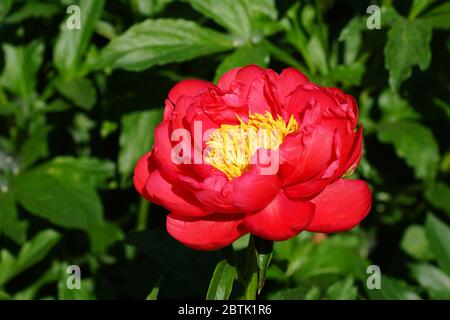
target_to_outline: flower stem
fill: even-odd
[[[150,204],[146,199],[142,198],[141,197],[138,212],[136,228],[136,231],[141,231],[145,230],[147,226],[148,216],[148,215]]]

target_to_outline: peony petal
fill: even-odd
[[[244,220],[244,224],[248,231],[255,235],[263,238],[269,240],[279,241],[286,240],[294,236],[306,228],[312,219],[314,214],[314,205],[308,202],[297,200],[291,200],[281,191],[274,200],[270,204],[260,211],[254,214],[247,215]]]
[[[159,170],[155,170],[150,173],[145,186],[145,193],[144,195],[148,200],[164,207],[170,211],[176,211],[185,216],[203,216],[209,213],[198,206],[196,202],[195,197],[184,188],[178,188],[170,183],[162,177]]]
[[[309,81],[307,77],[302,73],[296,69],[292,68],[285,68],[281,73],[279,77],[275,83],[277,88],[277,93],[278,97],[283,104],[285,97],[292,93],[299,85],[307,83]]]
[[[225,91],[230,89],[232,84],[236,77],[236,75],[242,68],[243,67],[239,67],[231,69],[230,70],[223,74],[221,78],[219,80],[217,86],[223,90],[225,90]]]
[[[201,183],[199,185],[199,189],[195,192],[195,196],[202,205],[207,208],[212,212],[231,213],[238,213],[233,203],[233,186],[228,180],[223,173],[219,172],[215,172],[214,174],[207,178]]]
[[[310,132],[288,135],[280,147],[280,175],[283,185],[289,185],[308,180],[313,178],[325,172],[332,159],[332,150],[334,138],[334,134],[327,128],[318,126]]]
[[[148,152],[143,156],[139,159],[134,169],[134,173],[133,180],[135,188],[142,196],[144,191],[145,185],[150,174],[150,166],[149,162],[152,152]]]
[[[371,192],[366,182],[359,180],[340,179],[327,187],[316,197],[311,201],[316,205],[316,209],[314,217],[307,229],[308,231],[329,233],[343,231],[351,229],[360,223],[366,216],[370,210],[372,201]]]
[[[260,210],[269,204],[280,191],[281,183],[277,175],[261,175],[258,166],[254,165],[246,172],[241,176],[233,179],[232,183],[234,187],[233,192],[233,202],[235,206],[240,212],[249,213]]]
[[[200,94],[205,91],[209,88],[214,88],[215,86],[211,83],[207,81],[194,79],[190,79],[188,80],[184,80],[179,82],[173,87],[169,93],[168,97],[170,101],[176,104],[178,99],[182,96],[187,96],[194,97]]]
[[[217,215],[200,218],[188,218],[180,216],[176,213],[172,213],[167,216],[166,225],[167,230],[170,235],[188,247],[198,250],[216,250],[228,246],[240,237],[247,233],[243,225],[243,216],[233,216]]]

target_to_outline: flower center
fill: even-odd
[[[248,166],[253,155],[261,148],[269,150],[276,150],[287,135],[298,130],[299,125],[292,114],[287,124],[279,114],[276,119],[267,111],[265,115],[255,113],[250,115],[246,123],[238,117],[240,123],[236,125],[223,124],[211,134],[210,138],[206,144],[208,147],[205,162],[211,165],[222,172],[231,180],[236,177],[241,176]]]

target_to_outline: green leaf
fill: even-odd
[[[232,290],[234,281],[237,274],[236,268],[232,265],[231,265],[224,259],[219,262],[216,267],[213,274],[207,293],[206,300],[228,300]]]
[[[256,256],[259,271],[258,274],[258,294],[260,293],[264,286],[266,278],[267,271],[269,267],[273,254],[273,242],[258,237],[254,237]]]
[[[421,260],[430,260],[433,256],[430,250],[428,239],[427,239],[424,227],[417,225],[410,225],[406,230],[403,235],[400,245],[403,251],[415,258]]]
[[[365,71],[364,65],[360,63],[356,63],[349,65],[339,65],[334,68],[331,72],[331,78],[336,81],[344,84],[353,85],[360,85]]]
[[[43,171],[44,171],[53,177],[63,180],[69,180],[74,184],[80,184],[87,185],[91,187],[108,187],[108,181],[115,175],[115,167],[114,163],[108,160],[103,160],[95,158],[86,158],[88,157],[75,158],[68,156],[63,156],[59,157],[56,157],[38,167]]]
[[[354,284],[354,280],[350,277],[349,277],[344,280],[335,283],[327,289],[327,296],[329,299],[336,300],[355,300],[357,296],[357,289],[355,285]]]
[[[136,112],[124,115],[121,120],[122,128],[119,141],[120,148],[118,162],[118,167],[122,177],[122,183],[125,183],[133,171],[136,164],[140,157],[150,150],[153,144],[154,134],[154,130],[157,125],[162,119],[162,109],[152,109],[152,110],[140,112]]]
[[[165,274],[164,283],[167,288],[171,288],[172,292],[172,297],[183,297],[195,295],[199,297],[203,297],[208,288],[210,278],[219,259],[218,252],[212,252],[198,251],[190,249],[181,244],[166,233],[160,230],[153,229],[130,234],[127,238],[127,242],[136,247],[140,252],[144,253],[149,262],[149,266],[156,277],[155,281],[161,274]]]
[[[60,265],[59,280],[57,285],[58,293],[58,300],[95,300],[94,285],[94,281],[90,278],[82,278],[80,281],[80,289],[70,289],[67,285],[67,281],[70,274],[67,273],[68,264],[64,263]]]
[[[431,56],[430,43],[432,35],[432,31],[430,26],[422,21],[416,20],[407,20],[403,18],[398,18],[388,33],[388,38],[386,46],[384,50],[385,60],[385,65],[389,73],[389,83],[392,89],[397,91],[403,81],[410,77],[412,65],[418,65],[421,70],[427,69],[431,61]]]
[[[44,166],[43,166],[21,174],[14,179],[13,184],[13,190],[18,201],[31,213],[64,227],[86,230],[90,230],[97,227],[102,222],[102,204],[97,194],[93,188],[87,184],[75,183],[73,180],[55,176]],[[68,176],[72,173],[68,172]]]
[[[38,160],[47,156],[48,154],[48,147],[47,143],[48,135],[52,128],[48,126],[38,126],[34,131],[29,134],[29,136],[22,146],[21,146],[19,155],[21,168],[23,169],[28,167],[34,163]]]
[[[160,276],[153,287],[151,291],[147,297],[146,300],[157,300],[161,283],[164,276],[163,274],[162,276]]]
[[[94,86],[90,80],[86,78],[77,78],[69,80],[60,79],[56,81],[56,87],[59,92],[65,97],[72,101],[75,105],[81,108],[88,110],[92,109],[95,104],[97,97],[96,91]]]
[[[25,289],[15,294],[14,297],[15,300],[30,300],[35,299],[36,295],[38,294],[40,289],[45,286],[58,280],[59,276],[60,267],[58,262],[54,262],[51,267],[34,282]]]
[[[450,235],[450,228],[442,221],[433,215],[434,214],[428,213],[426,221],[426,231],[427,235],[430,245],[430,247],[434,254],[439,265],[443,271],[450,275],[450,241],[449,243]]]
[[[99,68],[111,67],[112,68],[120,68],[131,71],[140,71],[151,67],[155,65],[161,65],[174,62],[180,62],[207,55],[231,49],[233,46],[231,38],[225,35],[199,25],[193,22],[180,19],[158,19],[154,20],[148,20],[134,25],[123,34],[112,40],[101,53],[97,66]]]
[[[106,252],[108,248],[116,242],[124,239],[124,235],[122,231],[118,225],[106,221],[100,225],[89,230],[89,237],[91,246],[91,250],[94,254],[98,254]]]
[[[1,2],[0,3],[0,22],[1,22],[11,9],[13,0],[5,0]]]
[[[450,2],[444,2],[427,12],[421,19],[422,20],[436,29],[449,30],[450,28]]]
[[[201,13],[205,16],[210,18],[223,27],[233,33],[241,37],[244,41],[250,39],[252,34],[251,25],[251,21],[248,9],[244,0],[184,0],[190,3],[193,8]]]
[[[68,78],[81,74],[81,64],[83,56],[87,51],[96,22],[100,17],[102,13],[104,4],[104,0],[93,1],[89,0],[80,0],[79,5],[80,9],[81,29],[69,29],[67,26],[65,21],[61,24],[60,31],[57,41],[54,47],[53,57],[55,65],[60,72],[62,74]],[[70,18],[69,14],[66,18]]]
[[[416,279],[421,286],[426,289],[432,299],[443,299],[450,300],[450,277],[446,274],[437,268],[431,265],[427,264],[415,264],[411,266],[411,272],[412,276]]]
[[[16,24],[21,23],[27,19],[32,18],[50,18],[57,14],[61,9],[59,5],[52,3],[45,3],[29,2],[24,4],[21,8],[15,11],[6,18],[5,22],[9,24]]]
[[[321,74],[325,75],[329,73],[328,63],[325,49],[318,35],[314,34],[310,39],[307,45],[308,51],[309,51],[312,62],[315,66],[321,73]]]
[[[215,74],[214,83],[218,81],[222,75],[233,68],[245,66],[250,64],[254,64],[258,65],[262,67],[267,67],[269,63],[270,59],[269,53],[267,51],[265,46],[261,45],[254,46],[244,46],[239,48],[223,60],[217,69]]]
[[[414,169],[416,178],[429,179],[433,179],[436,174],[437,167],[439,160],[439,148],[431,130],[421,124],[412,122],[400,122],[398,123],[383,123],[378,126],[377,134],[380,141],[384,143],[392,143],[398,156],[404,159],[408,165]]]
[[[18,243],[23,243],[26,238],[26,234],[28,223],[24,221],[19,220],[16,205],[13,197],[10,192],[4,193],[0,191],[0,235],[3,234],[10,238]]]
[[[30,43],[26,46],[15,47],[6,43],[2,46],[5,56],[5,66],[2,74],[0,78],[0,84],[1,84],[12,93],[21,96],[29,104],[32,95],[34,94],[37,81],[36,76],[39,69],[43,61],[44,45],[42,42],[35,40]]]
[[[430,5],[434,0],[413,0],[413,4],[411,5],[410,10],[408,17],[409,19],[413,19],[416,17]]]
[[[420,300],[419,295],[410,287],[403,281],[386,276],[381,275],[381,289],[370,289],[365,286],[366,292],[371,300]]]
[[[53,230],[44,230],[39,233],[31,240],[23,245],[17,257],[13,257],[8,251],[4,250],[0,251],[0,287],[7,282],[20,273],[36,264],[46,257],[49,252],[60,239],[60,234]]]
[[[416,120],[420,118],[420,114],[417,113],[412,107],[407,100],[402,99],[397,93],[389,89],[385,89],[380,95],[378,99],[378,104],[382,113],[382,122],[398,122],[404,120]]]
[[[134,10],[135,11],[144,16],[146,16],[150,17],[155,15],[163,11],[168,4],[174,1],[175,0],[131,0],[132,5]]]
[[[428,187],[425,192],[425,196],[428,201],[435,207],[444,211],[450,216],[450,188],[447,184],[438,182],[433,185]]]
[[[355,62],[358,55],[360,51],[362,44],[362,31],[366,30],[366,19],[361,17],[352,18],[342,30],[339,36],[339,41],[344,42],[344,64],[350,65]]]

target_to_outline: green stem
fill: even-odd
[[[141,198],[139,206],[137,221],[136,227],[136,231],[141,231],[145,230],[147,226],[148,216],[148,215],[150,204],[146,199],[142,198]]]

